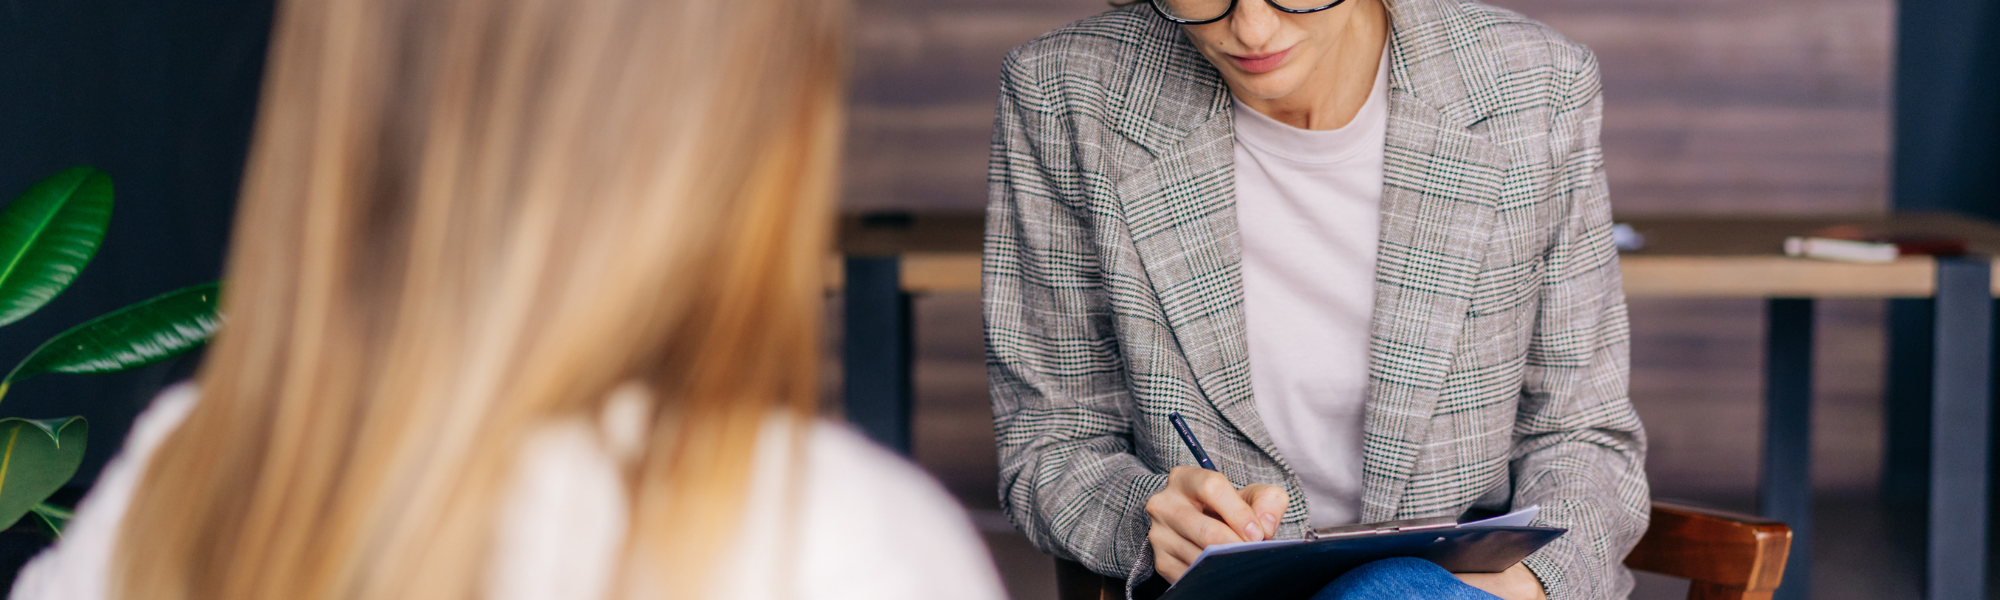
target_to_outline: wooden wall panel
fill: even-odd
[[[849,209],[978,210],[984,203],[986,153],[990,135],[1000,62],[1008,50],[1057,27],[1109,8],[1100,0],[857,0],[852,120],[844,207]]]
[[[1886,0],[1765,0],[1754,2],[1707,0],[1502,0],[1502,4],[1543,20],[1566,35],[1592,47],[1600,57],[1607,103],[1604,139],[1613,185],[1614,207],[1625,213],[1847,212],[1884,210],[1889,139],[1888,105],[1894,5]]]
[[[1887,167],[1889,70],[1894,6],[1887,0],[1499,0],[1500,4],[1538,18],[1598,52],[1608,100],[1604,136],[1616,208],[1626,214],[1851,212],[1883,210]],[[853,121],[845,205],[851,209],[976,209],[983,203],[985,158],[999,61],[1008,49],[1065,23],[1106,9],[1099,0],[860,0],[857,22]]]

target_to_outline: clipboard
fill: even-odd
[[[1460,524],[1449,517],[1381,523],[1317,530],[1306,539],[1227,544],[1209,547],[1182,578],[1163,594],[1159,600],[1305,600],[1349,570],[1377,560],[1400,557],[1416,557],[1431,561],[1455,573],[1490,573],[1503,571],[1565,533],[1566,529],[1525,525],[1536,509],[1531,509],[1491,520]]]

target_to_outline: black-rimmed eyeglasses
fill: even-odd
[[[1150,3],[1160,15],[1176,23],[1192,25],[1212,23],[1227,17],[1236,6],[1238,0],[1151,0]],[[1326,10],[1342,4],[1345,0],[1333,0],[1329,3],[1324,0],[1264,0],[1272,7],[1282,12],[1293,14],[1307,14]]]

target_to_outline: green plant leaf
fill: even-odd
[[[0,211],[0,325],[12,323],[31,314],[62,292],[90,262],[105,236],[113,206],[113,185],[109,176],[91,167],[73,167],[39,182]]]
[[[220,282],[182,288],[104,315],[81,324],[47,341],[14,368],[4,381],[9,383],[45,372],[80,373],[101,373],[118,371],[161,361],[200,346],[206,342],[221,325],[216,303],[220,293]]]
[[[81,464],[88,434],[88,422],[80,416],[61,419],[35,420],[16,418],[0,419],[0,522],[10,527],[70,480]]]
[[[36,517],[41,529],[53,539],[60,539],[65,526],[73,519],[74,515],[72,510],[44,502],[37,502],[30,510],[32,515]]]

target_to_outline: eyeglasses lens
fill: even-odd
[[[1231,0],[1153,0],[1157,6],[1169,15],[1177,19],[1191,21],[1204,21],[1221,18],[1231,7]],[[1304,0],[1308,2],[1316,2],[1324,0]]]

